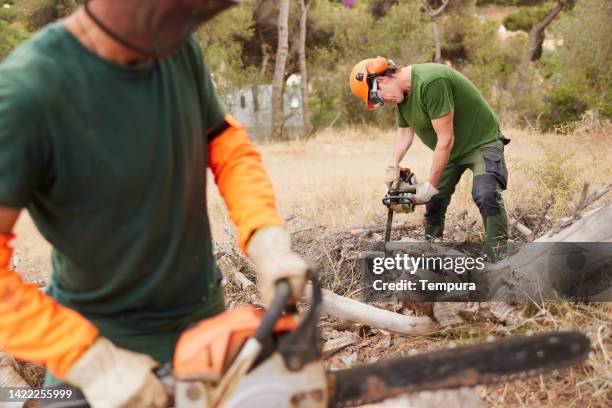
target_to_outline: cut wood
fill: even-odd
[[[236,268],[233,262],[230,257],[226,255],[217,261],[217,264],[221,271],[224,277],[226,277],[230,280],[236,285],[245,291],[252,290],[256,290],[256,285],[252,282],[242,273]]]
[[[337,352],[355,343],[356,341],[356,336],[352,333],[346,333],[346,334],[336,338],[329,340],[323,345],[322,350],[322,355],[324,359],[328,358]]]
[[[341,296],[336,294],[331,291],[323,289],[323,299],[321,307],[322,312],[341,319],[359,323],[394,333],[406,335],[422,335],[432,333],[438,329],[438,325],[430,318],[426,316],[407,316],[377,308],[352,299]],[[312,287],[309,283],[306,289],[306,298],[311,300]]]
[[[256,285],[248,279],[245,275],[238,271],[234,271],[232,279],[233,278],[243,290],[250,290],[248,289],[256,290]]]
[[[529,239],[532,237],[533,233],[529,228],[512,217],[509,217],[508,222],[509,220],[509,225],[522,235],[527,239]]]

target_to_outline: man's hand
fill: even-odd
[[[424,204],[430,201],[433,196],[439,193],[439,190],[433,186],[430,182],[424,182],[426,183],[417,184],[416,189],[414,196],[415,203],[420,204]]]
[[[388,189],[390,189],[395,186],[396,188],[399,183],[400,173],[400,169],[399,165],[388,165],[385,171],[385,185],[386,183]]]
[[[75,363],[66,376],[66,381],[80,389],[92,408],[160,408],[168,406],[168,398],[163,384],[157,379],[152,370],[157,364],[152,358],[147,355],[126,350],[117,347],[106,338],[100,337]]]
[[[264,304],[269,307],[274,295],[276,281],[287,278],[291,286],[293,301],[297,301],[302,296],[306,280],[307,266],[303,259],[291,250],[289,232],[283,226],[269,226],[256,231],[250,239],[247,245],[247,253],[255,265],[260,293]]]

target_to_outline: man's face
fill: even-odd
[[[395,76],[382,76],[377,78],[378,84],[379,89],[382,97],[384,99],[385,105],[389,104],[393,104],[400,103],[404,100],[405,95],[400,86],[399,81],[396,74]]]

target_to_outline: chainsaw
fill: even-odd
[[[583,334],[576,332],[554,332],[522,337],[518,337],[420,354],[415,356],[385,360],[336,371],[325,371],[317,325],[321,308],[322,292],[317,279],[313,277],[311,306],[301,317],[294,308],[283,314],[291,289],[286,280],[277,283],[275,297],[266,312],[251,306],[242,306],[202,321],[184,332],[177,343],[173,363],[157,368],[156,373],[173,399],[175,408],[242,408],[246,407],[305,408],[343,407],[376,402],[410,392],[446,389],[503,382],[516,378],[570,366],[585,359],[590,351],[590,342]],[[73,398],[63,401],[40,400],[39,406],[60,408],[89,406],[83,395],[66,384],[55,388],[72,390]]]
[[[399,179],[395,181],[382,200],[383,204],[388,208],[387,221],[386,220],[384,240],[385,244],[390,240],[394,212],[403,213],[411,213],[415,211],[416,204],[413,197],[416,191],[416,185],[417,183],[415,174],[408,168],[400,168],[400,174]]]

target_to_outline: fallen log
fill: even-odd
[[[323,289],[323,299],[321,307],[321,312],[331,315],[337,318],[366,325],[398,334],[407,335],[422,335],[432,333],[438,329],[438,325],[432,319],[427,316],[407,316],[374,307],[352,299],[338,295],[328,290]],[[311,300],[312,287],[309,283],[306,289],[306,298]]]
[[[490,294],[489,298],[496,301],[510,301],[514,300],[529,301],[536,301],[558,299],[564,299],[563,294],[559,293],[558,285],[564,283],[556,281],[555,272],[563,269],[551,267],[552,256],[563,256],[565,261],[566,253],[559,253],[559,243],[576,243],[576,248],[597,248],[598,243],[612,243],[612,202],[604,206],[581,215],[568,226],[552,235],[545,234],[534,242],[526,245],[518,252],[475,276],[476,280],[488,286]],[[612,296],[612,288],[601,287],[602,291],[590,300],[606,300]],[[581,280],[580,270],[576,269],[576,276]],[[609,255],[603,254],[606,258],[609,266]]]
[[[222,275],[232,281],[235,285],[239,287],[245,291],[256,291],[256,285],[247,278],[244,274],[240,272],[238,267],[235,265],[230,256],[224,255],[217,262],[217,264],[222,273]]]
[[[328,340],[322,347],[322,355],[324,359],[331,357],[332,355],[346,347],[355,343],[358,335],[351,333],[349,334],[340,336],[340,337]]]
[[[514,217],[509,217],[508,219],[510,227],[512,227],[513,228],[527,239],[530,239],[533,235],[533,231],[523,224],[518,221],[519,220],[512,218]]]

